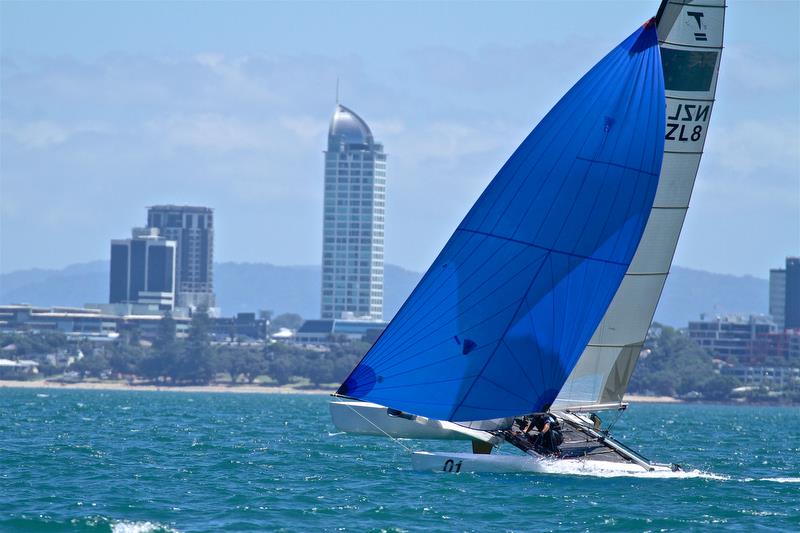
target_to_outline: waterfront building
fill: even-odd
[[[385,191],[386,187],[386,155],[381,144],[376,142],[367,123],[353,111],[341,105],[337,105],[330,123],[327,148],[325,155],[321,319],[337,319],[347,315],[379,321],[383,316]]]
[[[753,344],[750,357],[743,360],[751,364],[762,364],[767,361],[770,365],[793,366],[800,366],[800,329],[786,329],[759,335]]]
[[[155,305],[161,310],[172,310],[175,305],[175,273],[176,242],[160,236],[156,228],[135,228],[131,239],[111,240],[110,284],[109,304],[148,304]]]
[[[290,338],[291,342],[300,344],[327,345],[341,340],[373,342],[387,326],[386,322],[370,320],[324,319],[317,320],[306,320],[298,330],[295,335]]]
[[[69,338],[76,340],[92,340],[109,341],[118,338],[118,325],[119,317],[105,314],[99,310],[93,309],[66,307],[55,307],[49,308],[20,304],[0,306],[0,331],[15,333],[37,333],[54,331],[63,333]]]
[[[747,386],[764,387],[781,390],[784,389],[796,389],[800,388],[800,368],[796,367],[779,367],[757,366],[733,365],[731,366],[723,366],[720,372],[722,375],[731,376],[737,379],[742,385]]]
[[[255,312],[241,312],[232,317],[218,317],[210,319],[209,333],[214,341],[229,342],[246,342],[261,341],[266,340],[268,320],[263,317],[257,317]]]
[[[157,228],[162,236],[176,242],[176,305],[182,307],[196,308],[200,306],[215,307],[215,296],[213,290],[213,210],[207,207],[168,205],[159,205],[148,208],[147,223],[148,228]]]
[[[769,313],[772,317],[778,329],[781,330],[785,328],[786,283],[786,269],[771,269],[769,276]]]
[[[99,308],[53,307],[49,308],[22,304],[0,305],[0,332],[21,333],[61,332],[65,334],[68,340],[103,342],[113,341],[119,338],[120,334],[136,334],[144,340],[154,340],[158,334],[160,322],[163,318],[162,313],[150,312],[143,314],[113,314]],[[172,316],[176,324],[176,334],[178,338],[185,338],[188,334],[190,320],[188,316]]]
[[[745,317],[736,315],[716,316],[709,319],[702,315],[700,321],[690,321],[688,327],[688,336],[699,345],[705,348],[715,357],[725,360],[736,360],[749,356],[752,352],[753,345],[757,338],[776,331],[776,326],[769,317],[761,315],[752,315]]]

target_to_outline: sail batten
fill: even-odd
[[[511,416],[540,410],[552,403],[606,310],[634,256],[656,195],[664,145],[664,83],[655,27],[651,22],[638,30],[605,57],[557,103],[506,162],[464,218],[400,311],[340,388],[339,394],[385,405],[406,412],[442,420],[467,421]]]

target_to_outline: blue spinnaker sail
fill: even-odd
[[[635,32],[591,69],[553,108],[510,157],[464,219],[394,319],[342,385],[337,393],[431,418],[456,421],[482,420],[542,411],[552,403],[608,307],[639,244],[654,198],[664,150],[665,112],[664,82],[655,25],[652,21]]]

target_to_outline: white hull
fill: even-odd
[[[368,402],[343,400],[330,402],[330,411],[333,423],[339,430],[355,434],[379,436],[390,436],[396,438],[424,439],[465,440],[475,440],[483,442],[494,442],[498,439],[488,432],[467,428],[451,422],[437,420],[414,416],[403,417],[390,415],[386,407],[373,403]]]
[[[597,475],[620,476],[650,473],[668,473],[672,471],[668,465],[652,465],[648,470],[636,464],[572,459],[549,459],[523,455],[487,455],[464,453],[422,452],[412,453],[412,469],[419,471],[430,471],[450,473],[479,473],[483,472],[494,473],[541,473],[583,475]]]

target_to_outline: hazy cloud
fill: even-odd
[[[119,53],[92,60],[58,57],[2,57],[0,105],[3,114],[0,170],[4,192],[0,212],[3,227],[25,228],[18,232],[3,231],[1,270],[37,265],[46,267],[107,256],[108,239],[126,235],[132,225],[142,224],[145,206],[156,202],[205,203],[217,209],[217,259],[291,264],[319,262],[321,231],[323,149],[338,76],[343,101],[364,117],[389,154],[387,204],[387,260],[417,270],[423,270],[488,181],[546,111],[602,55],[593,42],[566,38],[518,46],[486,46],[468,51],[443,46],[412,48],[381,64],[367,63],[359,55],[271,54],[234,55],[210,52],[146,57]],[[765,274],[765,266],[775,260],[706,253],[722,233],[749,234],[755,216],[779,255],[793,253],[800,236],[786,224],[798,211],[798,119],[790,104],[797,103],[798,69],[791,57],[761,56],[757,48],[740,44],[727,49],[706,153],[678,258],[680,263],[724,272]],[[29,247],[31,239],[41,240],[45,246]]]

